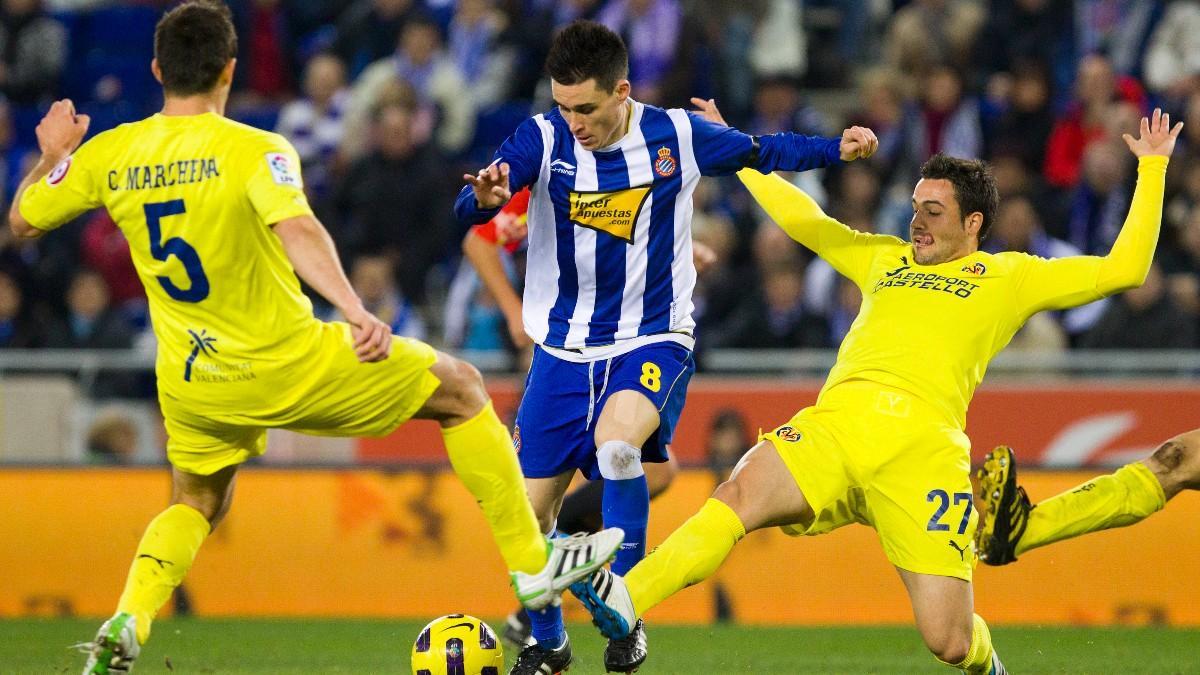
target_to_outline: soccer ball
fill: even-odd
[[[413,646],[411,661],[413,675],[499,675],[504,664],[503,649],[491,628],[479,619],[461,614],[451,614],[434,620],[424,627]]]

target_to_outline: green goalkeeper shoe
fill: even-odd
[[[998,446],[985,457],[985,463],[978,473],[982,497],[985,507],[981,522],[975,534],[975,544],[980,560],[988,565],[999,566],[1016,561],[1016,547],[1027,526],[1029,514],[1033,507],[1023,488],[1017,486],[1017,473],[1014,454],[1009,446]]]
[[[132,671],[133,663],[141,650],[136,637],[136,617],[127,613],[117,613],[101,626],[93,642],[74,645],[82,652],[89,655],[82,675],[126,674]]]

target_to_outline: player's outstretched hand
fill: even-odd
[[[724,126],[729,126],[719,111],[715,103],[715,99],[703,99],[693,96],[690,100],[692,104],[696,106],[696,112],[706,120]]]
[[[87,131],[90,124],[90,116],[76,113],[73,103],[70,99],[63,99],[53,103],[48,111],[36,128],[36,134],[42,155],[49,161],[57,163],[72,154],[81,142]]]
[[[510,167],[508,163],[502,162],[498,164],[494,163],[480,170],[476,175],[464,174],[463,179],[471,185],[478,205],[484,209],[493,209],[502,206],[510,200],[512,196],[509,184],[509,175]]]
[[[866,127],[852,126],[843,131],[839,147],[840,158],[844,161],[852,161],[856,159],[871,157],[878,148],[878,139],[872,130]]]
[[[353,311],[347,312],[345,317],[351,328],[354,351],[361,362],[375,362],[384,360],[389,356],[392,343],[392,337],[390,328],[371,313],[360,307]]]
[[[1162,112],[1160,108],[1155,108],[1151,118],[1142,117],[1141,121],[1139,138],[1135,139],[1129,134],[1123,134],[1123,139],[1135,156],[1140,157],[1151,155],[1157,155],[1170,156],[1184,124],[1180,122],[1171,128],[1169,115]]]

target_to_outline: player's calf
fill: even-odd
[[[1200,428],[1175,437],[1165,442],[1148,458],[1142,461],[1155,475],[1163,486],[1164,495],[1167,501],[1183,490],[1200,490]]]

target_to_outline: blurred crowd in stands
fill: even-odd
[[[594,18],[620,32],[629,47],[634,98],[657,105],[686,107],[689,96],[714,97],[729,122],[751,133],[838,134],[846,124],[868,125],[880,136],[880,151],[870,160],[794,177],[828,212],[855,229],[907,236],[911,191],[923,161],[936,152],[991,161],[1003,201],[985,250],[1020,250],[1045,257],[1105,253],[1122,225],[1136,176],[1136,163],[1120,138],[1156,105],[1187,124],[1170,166],[1162,235],[1155,267],[1142,288],[1068,312],[1036,316],[1015,340],[1018,348],[1042,350],[1081,348],[1200,348],[1200,3],[1193,0],[738,0],[234,0],[241,47],[229,116],[286,135],[303,158],[306,189],[362,296],[396,331],[446,347],[502,351],[510,348],[503,318],[461,259],[462,231],[450,212],[463,172],[479,169],[521,120],[551,107],[542,62],[555,29],[578,17]],[[162,97],[149,71],[154,23],[170,2],[106,2],[102,0],[0,0],[0,160],[9,198],[37,148],[32,130],[51,99],[68,96],[93,119],[92,134],[156,112]],[[736,179],[705,179],[697,191],[694,237],[717,251],[720,260],[701,277],[695,298],[700,348],[824,348],[837,346],[858,311],[859,290],[789,239],[757,210]],[[144,298],[120,232],[104,211],[86,215],[54,236],[26,247],[0,235],[0,347],[119,348],[150,344]],[[517,284],[522,266],[517,252],[512,269]]]

